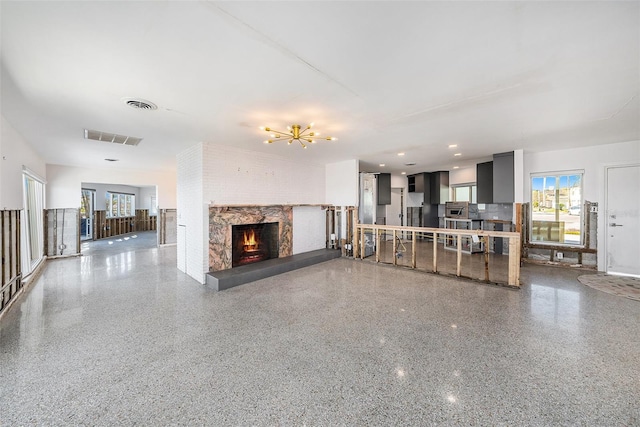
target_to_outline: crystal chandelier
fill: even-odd
[[[310,123],[306,128],[302,129],[300,125],[296,124],[287,127],[287,132],[280,131],[267,127],[260,127],[260,129],[270,133],[270,139],[264,141],[265,144],[271,144],[275,141],[282,141],[287,140],[289,146],[294,141],[298,141],[304,149],[308,148],[304,141],[312,144],[317,142],[315,141],[319,139],[334,141],[338,138],[328,136],[319,138],[321,133],[312,131],[313,123]]]

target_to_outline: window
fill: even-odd
[[[107,217],[126,217],[135,215],[135,195],[122,193],[106,192],[106,207]]]
[[[582,208],[583,204],[582,191],[583,172],[561,172],[550,174],[533,174],[531,180],[531,241],[560,244],[581,245],[583,241],[582,234]]]
[[[476,203],[477,199],[477,188],[476,184],[461,184],[452,186],[453,194],[452,201],[466,201],[472,203]]]

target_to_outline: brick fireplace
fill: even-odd
[[[293,210],[291,206],[277,205],[267,206],[209,206],[209,271],[217,271],[224,270],[251,262],[257,262],[268,258],[292,256],[292,242]],[[251,231],[253,227],[253,238],[268,237],[276,242],[257,244],[251,241]],[[234,227],[236,231],[236,242],[234,245]],[[247,243],[243,240],[247,231]],[[236,259],[234,262],[234,247],[236,252]],[[243,239],[240,244],[237,239]],[[244,259],[242,254],[244,250]]]

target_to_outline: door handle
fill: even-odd
[[[612,227],[621,227],[624,225],[614,223],[610,223],[609,226]]]

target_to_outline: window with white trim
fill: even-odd
[[[582,221],[583,215],[582,208],[584,203],[582,195],[583,183],[583,171],[567,171],[561,172],[531,174],[531,242],[543,243],[575,245],[581,245],[583,241],[583,232]]]
[[[122,193],[106,192],[106,216],[110,218],[135,216],[135,195]]]

